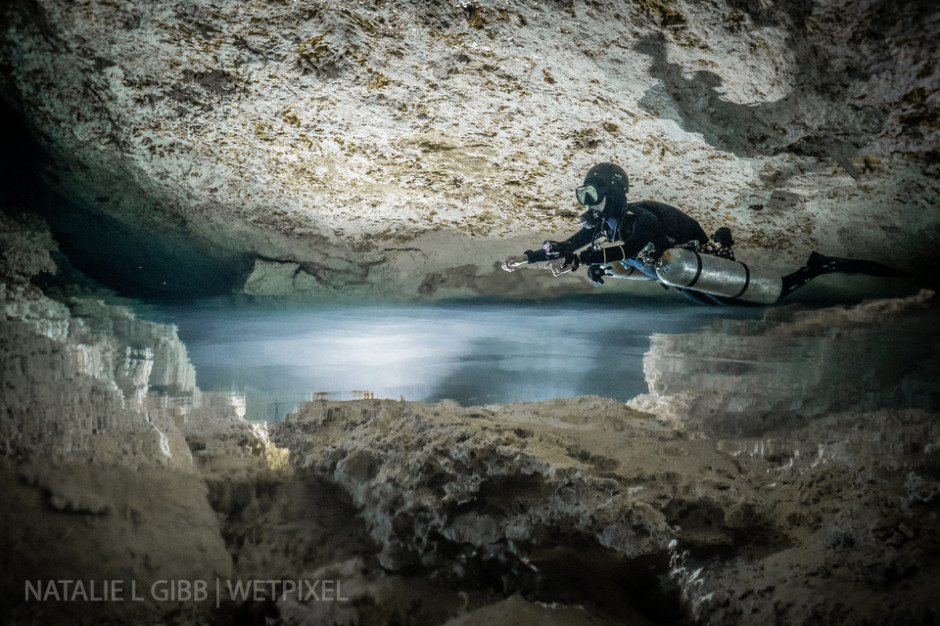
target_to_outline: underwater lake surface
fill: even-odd
[[[643,371],[643,359],[654,333],[694,333],[718,318],[759,319],[761,308],[700,307],[681,299],[675,301],[611,298],[568,298],[560,300],[529,302],[455,302],[421,305],[246,306],[214,301],[156,308],[158,320],[176,325],[195,368],[198,388],[203,391],[244,393],[247,401],[247,418],[279,421],[299,403],[315,397],[342,400],[367,397],[430,401],[451,399],[465,405],[534,401],[593,394],[625,401],[648,390]]]
[[[797,411],[808,413],[841,409],[916,408],[935,410],[940,404],[940,309],[917,306],[901,317],[875,309],[858,320],[830,302],[798,303],[768,307],[707,307],[679,298],[609,296],[604,295],[533,301],[466,300],[404,305],[258,305],[219,300],[147,306],[144,316],[176,327],[193,366],[199,391],[236,397],[248,420],[280,421],[302,402],[314,399],[346,400],[369,398],[435,402],[447,399],[469,406],[595,395],[622,401],[652,393],[702,398],[723,393],[726,399],[711,411]]]

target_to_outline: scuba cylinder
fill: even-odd
[[[701,254],[697,251],[685,248],[668,248],[655,263],[656,273],[663,284],[679,288],[699,291],[704,293],[762,304],[770,304],[775,302],[782,296],[783,286],[781,277],[750,268],[744,263],[726,258]]]

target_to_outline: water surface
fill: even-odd
[[[625,401],[648,390],[642,367],[653,334],[697,332],[717,318],[746,319],[760,317],[760,309],[709,308],[691,305],[687,302],[617,298],[572,298],[539,302],[468,302],[397,306],[238,306],[216,301],[161,307],[158,316],[176,325],[196,371],[198,387],[204,391],[234,392],[246,395],[247,418],[277,421],[301,402],[316,397],[344,399],[367,397],[431,401],[450,399],[466,405],[531,401],[595,394]]]

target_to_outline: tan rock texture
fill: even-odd
[[[690,437],[620,403],[588,397],[565,401],[471,408],[391,402],[309,403],[274,429],[274,440],[291,450],[294,469],[336,485],[347,494],[380,548],[379,562],[390,571],[431,571],[457,581],[484,581],[544,602],[563,602],[600,607],[616,619],[635,620],[637,608],[654,621],[676,619],[715,624],[915,622],[935,616],[939,606],[930,591],[932,572],[937,572],[935,520],[937,449],[910,441],[937,441],[936,415],[920,411],[835,414],[797,429],[765,430],[760,437],[713,440]]]
[[[540,273],[496,278],[494,262],[575,228],[579,208],[571,191],[595,162],[614,159],[632,175],[632,199],[655,199],[675,204],[697,218],[709,232],[723,224],[732,227],[744,258],[784,270],[800,265],[811,250],[883,261],[928,277],[938,244],[936,148],[939,142],[936,39],[940,23],[935,3],[911,0],[899,7],[881,0],[771,3],[622,1],[538,3],[518,0],[497,3],[381,2],[232,2],[209,0],[180,4],[21,0],[4,5],[0,79],[6,100],[22,117],[45,155],[43,180],[71,210],[56,228],[74,231],[91,222],[114,235],[98,239],[115,261],[108,270],[143,290],[200,292],[223,286],[253,294],[341,298],[416,298],[493,292],[489,285],[518,296],[586,289],[584,274],[550,282]]]

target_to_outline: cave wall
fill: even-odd
[[[103,252],[128,269],[121,281],[140,290],[197,292],[209,282],[257,295],[406,298],[495,292],[528,295],[587,288],[582,275],[553,281],[539,272],[497,277],[494,262],[575,227],[578,209],[571,192],[591,164],[613,158],[632,175],[632,198],[672,202],[698,219],[707,230],[730,224],[742,257],[784,269],[800,264],[811,250],[876,259],[920,273],[937,250],[938,73],[934,43],[940,19],[932,2],[784,2],[758,6],[731,0],[708,3],[641,1],[634,2],[372,3],[191,2],[182,5],[18,0],[2,9],[0,76],[5,102],[19,114],[43,157],[39,181],[55,195],[44,211],[69,217],[75,253],[90,264]],[[82,220],[131,244],[83,241]],[[138,243],[152,240],[152,255],[140,255]],[[60,237],[69,229],[51,220]]]

